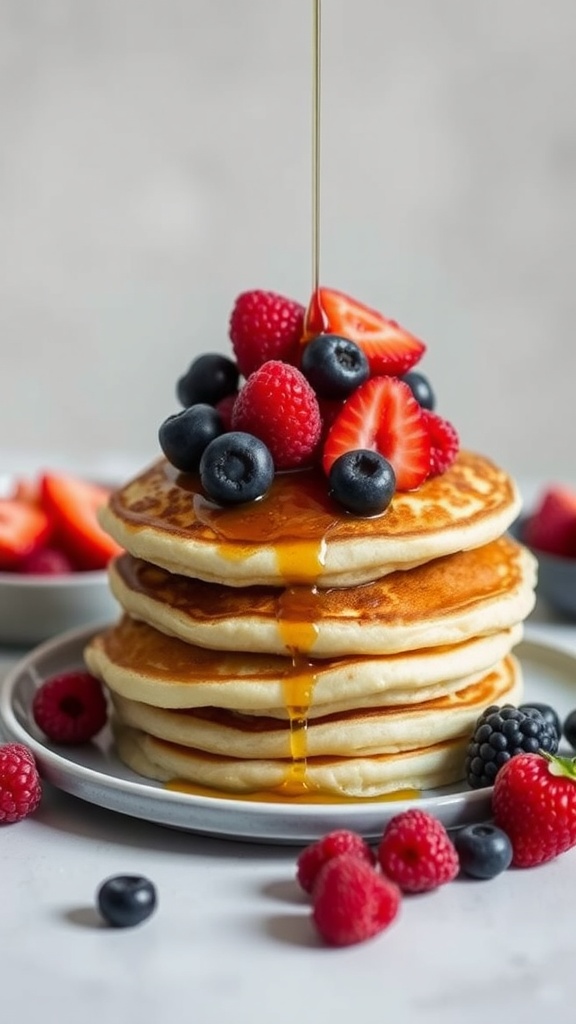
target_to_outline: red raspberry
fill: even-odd
[[[226,396],[217,402],[215,408],[222,418],[223,430],[228,433],[232,428],[232,412],[237,396],[237,392]]]
[[[26,746],[16,743],[11,743],[0,746],[0,823],[14,823],[32,813],[37,807],[41,798],[41,785],[33,754]]]
[[[349,830],[341,829],[330,832],[317,841],[306,847],[298,856],[296,874],[299,884],[308,893],[312,892],[316,878],[320,870],[327,861],[343,853],[354,855],[372,865],[375,863],[375,857],[372,850],[360,835]]]
[[[430,410],[422,409],[422,415],[429,431],[431,446],[430,467],[429,476],[434,476],[442,474],[452,465],[459,451],[459,437],[455,428],[451,423]]]
[[[272,292],[253,290],[241,294],[237,299],[230,318],[230,336],[239,369],[246,378],[265,362],[275,359],[296,364],[299,344],[303,334],[304,307],[290,299]]]
[[[320,934],[327,943],[336,946],[346,946],[361,942],[373,937],[390,925],[399,911],[402,896],[397,885],[379,873],[369,864],[354,854],[342,853],[326,862],[318,875],[313,895],[312,918]]]
[[[102,686],[96,678],[85,672],[79,671],[71,671],[50,678],[39,687],[35,694],[32,705],[32,711],[35,722],[50,740],[57,743],[68,744],[77,744],[86,742],[98,733],[107,721],[107,706]]]
[[[431,890],[454,879],[459,870],[459,861],[457,853],[442,823],[425,811],[415,809],[398,814],[391,819],[385,829],[377,853],[378,859],[383,872],[400,886],[402,892],[422,892]]]
[[[243,431],[254,435],[266,444],[271,453],[276,469],[290,469],[309,463],[318,445],[321,435],[322,425],[319,407],[315,393],[299,369],[277,360],[272,360],[265,363],[250,376],[240,391],[233,410],[232,419],[233,430]]]

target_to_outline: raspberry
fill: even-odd
[[[430,435],[431,449],[429,477],[442,474],[452,465],[459,451],[459,438],[456,430],[450,422],[431,411],[423,409],[422,414]]]
[[[315,393],[299,369],[277,360],[272,360],[265,363],[250,376],[239,393],[232,414],[232,430],[253,434],[266,444],[272,456],[276,469],[290,469],[309,463],[320,441],[322,425],[319,407]]]
[[[232,430],[232,412],[237,396],[237,392],[226,396],[216,403],[215,407],[222,420],[223,430],[226,432]]]
[[[41,784],[32,752],[22,744],[11,743],[0,746],[0,823],[13,823],[21,820],[36,809],[41,799]]]
[[[334,857],[344,853],[356,856],[372,865],[376,862],[373,852],[361,836],[349,830],[342,829],[330,832],[317,841],[306,847],[298,857],[296,874],[299,884],[308,893],[312,892],[318,873],[325,863]]]
[[[401,901],[401,894],[397,885],[379,873],[369,864],[354,854],[342,853],[326,862],[319,873],[314,890],[312,916],[316,928],[325,941],[334,946],[346,946],[359,943],[373,937],[388,927],[397,915]]]
[[[272,292],[253,290],[241,294],[237,299],[230,318],[230,336],[239,369],[246,378],[264,363],[275,359],[290,363],[296,363],[299,344],[303,334],[304,307],[290,299]]]
[[[441,822],[425,811],[415,809],[398,814],[391,819],[385,829],[377,853],[378,859],[383,872],[398,885],[403,892],[422,892],[430,890],[454,879],[459,870],[459,860],[454,846]]]
[[[57,743],[68,744],[75,744],[87,742],[100,731],[107,719],[107,707],[102,686],[96,678],[83,671],[71,671],[50,678],[39,687],[35,694],[32,705],[32,711],[35,722],[50,740]]]

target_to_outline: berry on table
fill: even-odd
[[[207,445],[224,431],[220,415],[213,406],[204,403],[191,406],[176,414],[170,416],[161,424],[158,435],[160,446],[165,456],[174,467],[183,472],[191,472],[198,469],[200,459]]]
[[[358,345],[348,339],[333,334],[325,334],[317,337],[308,342],[302,353],[300,368],[319,398],[336,399],[345,398],[369,377],[370,372],[367,357]]]
[[[130,927],[138,925],[152,915],[157,905],[157,895],[155,887],[152,882],[143,876],[133,875],[117,875],[109,878],[100,885],[96,895],[97,905],[101,915],[107,923],[115,927]]]
[[[300,370],[278,360],[270,360],[253,372],[240,391],[232,412],[232,425],[234,430],[253,434],[265,443],[271,454],[276,469],[290,469],[309,464],[318,446],[321,434],[322,424],[318,401],[312,388]]]
[[[386,929],[396,917],[400,909],[401,895],[399,888],[389,879],[380,874],[366,861],[351,853],[342,853],[327,861],[318,874],[313,891],[312,919],[321,937],[330,945],[342,947],[366,941]]]
[[[429,475],[433,477],[444,473],[453,463],[459,451],[460,444],[457,432],[451,423],[434,412],[422,408],[422,415],[429,432],[430,442],[430,466]]]
[[[377,851],[378,860],[385,875],[396,883],[403,892],[417,893],[431,890],[454,879],[459,872],[459,861],[455,848],[443,824],[429,813],[418,809],[412,809],[394,816],[386,826]]]
[[[18,822],[36,810],[42,795],[41,782],[32,752],[24,745],[16,743],[0,744],[0,823],[8,824]]]
[[[427,349],[424,343],[393,321],[386,318],[380,313],[339,291],[322,287],[315,291],[307,308],[304,323],[304,338],[310,338],[325,333],[340,335],[356,343],[367,356],[371,375],[399,375],[407,372],[417,363]]]
[[[178,399],[184,407],[200,404],[216,405],[220,400],[236,391],[238,386],[239,372],[237,364],[227,357],[216,353],[206,353],[196,358],[191,364],[185,374],[178,379],[176,389]]]
[[[507,834],[501,829],[490,823],[480,823],[466,826],[458,830],[454,837],[454,843],[459,859],[461,871],[468,876],[479,879],[492,879],[509,867],[512,860],[512,845]]]
[[[319,871],[327,861],[339,855],[344,853],[358,857],[372,866],[375,862],[374,852],[360,835],[350,830],[344,829],[338,829],[326,834],[320,839],[310,844],[302,850],[297,860],[296,871],[297,880],[302,888],[309,893],[313,890]]]
[[[278,360],[294,364],[297,359],[299,345],[303,331],[304,307],[291,299],[270,291],[254,290],[242,293],[236,300],[230,319],[229,332],[238,366],[242,374],[247,377],[267,361]]]
[[[61,673],[46,680],[36,690],[32,703],[32,712],[35,723],[50,740],[56,743],[73,745],[88,742],[102,729],[107,720],[107,705],[102,686],[96,678],[86,672],[78,670]]]
[[[427,377],[418,371],[411,371],[403,375],[399,378],[408,385],[418,403],[422,408],[433,411],[436,404],[435,396],[429,381]]]
[[[344,403],[328,432],[324,446],[322,460],[324,471],[328,476],[332,465],[339,456],[352,450],[363,449],[375,450],[391,463],[395,474],[397,490],[404,491],[419,487],[428,476],[430,468],[430,441],[429,432],[423,417],[423,412],[406,384],[393,377],[373,377],[360,386]]]
[[[512,758],[498,773],[492,795],[492,809],[495,824],[505,831],[511,840],[513,852],[512,865],[522,868],[531,867],[547,862],[576,845],[576,760],[547,754],[524,753]]]
[[[269,490],[274,478],[274,464],[269,450],[261,440],[249,433],[238,431],[232,431],[221,435],[210,443],[205,450],[200,461],[199,472],[202,485],[208,496],[216,502],[224,505],[250,502],[263,496]]]
[[[333,462],[328,475],[329,494],[343,507],[359,516],[372,516],[382,513],[389,505],[396,489],[396,478],[391,463],[378,452],[365,449],[348,451],[341,455]]]
[[[534,707],[529,714],[511,705],[498,706],[491,705],[477,718],[472,736],[467,748],[465,760],[465,775],[468,783],[473,789],[492,785],[502,767],[512,758],[524,752],[536,753],[541,750],[554,754],[558,747],[558,736],[555,729]]]

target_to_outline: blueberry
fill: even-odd
[[[533,709],[537,712],[550,724],[554,727],[554,728],[559,739],[562,734],[562,725],[558,714],[552,706],[542,703],[530,702],[532,703],[520,705],[518,710],[530,715]]]
[[[454,842],[458,855],[462,872],[477,879],[491,879],[505,870],[509,867],[512,859],[512,844],[506,833],[492,824],[485,823],[466,826],[459,830],[454,837]]]
[[[563,727],[564,736],[572,748],[576,749],[576,710],[572,710],[564,720]]]
[[[115,927],[130,927],[139,924],[151,915],[157,907],[157,895],[154,885],[145,877],[134,875],[118,875],[109,878],[100,885],[97,894],[97,903],[99,911],[107,923]]]
[[[347,397],[369,377],[369,364],[366,356],[359,346],[350,340],[337,335],[325,334],[317,337],[308,343],[304,349],[301,360],[301,370],[319,397],[336,399]]]
[[[274,478],[274,464],[270,451],[261,440],[250,434],[239,431],[232,431],[220,435],[207,446],[200,461],[200,478],[207,495],[220,504],[236,504],[252,501],[263,496],[268,490]]]
[[[232,394],[238,389],[239,371],[236,363],[223,355],[209,353],[200,356],[192,362],[186,373],[179,378],[176,387],[177,398],[183,406],[187,407],[200,403],[214,405],[228,395]]]
[[[159,441],[161,449],[169,462],[182,472],[191,472],[198,468],[201,456],[207,445],[223,432],[223,424],[220,414],[210,405],[201,403],[189,407],[178,413],[167,418],[159,428]]]
[[[371,516],[383,512],[388,506],[395,492],[396,480],[393,466],[378,452],[366,449],[357,449],[345,453],[337,458],[329,471],[328,480],[330,495],[347,510],[359,516]]]
[[[434,410],[436,403],[435,395],[427,378],[422,374],[416,371],[411,371],[402,376],[400,379],[408,384],[415,398],[421,407],[428,410]]]

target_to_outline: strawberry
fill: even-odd
[[[278,360],[295,364],[303,329],[304,307],[291,299],[270,291],[255,290],[241,293],[236,300],[230,319],[229,332],[240,373],[247,377],[264,363],[270,360]]]
[[[416,488],[427,478],[430,467],[431,450],[429,433],[420,407],[407,384],[393,377],[373,377],[360,386],[346,401],[330,428],[324,445],[322,463],[327,476],[334,461],[345,452],[360,449],[376,450],[390,462],[395,472],[397,490],[408,490]]]
[[[104,568],[111,557],[121,552],[119,545],[108,536],[98,523],[97,511],[106,502],[109,492],[106,488],[60,473],[45,473],[40,480],[41,499],[53,522],[58,545],[70,558],[79,570],[94,570]]]
[[[0,500],[0,569],[12,569],[43,544],[49,535],[51,526],[49,518],[43,510],[27,502],[7,498]]]
[[[512,864],[518,867],[532,867],[546,862],[576,845],[576,760],[547,754],[524,753],[516,755],[502,766],[495,779],[492,797],[492,808],[495,823],[509,836],[513,849]]]
[[[304,318],[304,341],[323,333],[337,334],[354,342],[363,350],[368,360],[371,374],[402,375],[412,368],[424,354],[426,347],[424,343],[401,327],[394,321],[386,318],[380,313],[339,291],[320,287],[313,294]]]
[[[534,512],[524,525],[524,539],[527,544],[543,551],[561,556],[576,557],[576,494],[565,487],[550,487],[542,496]]]

